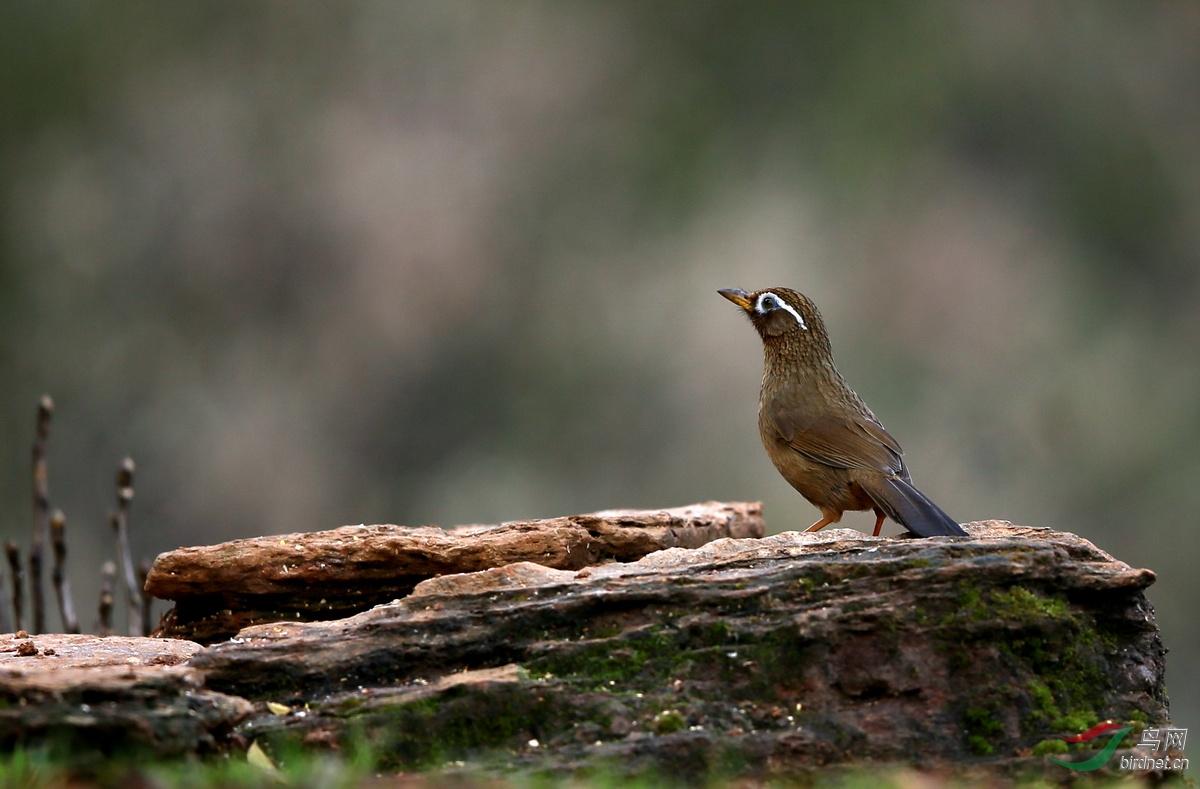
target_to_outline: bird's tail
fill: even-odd
[[[881,511],[914,534],[921,537],[942,536],[967,536],[961,526],[913,485],[899,478],[887,477],[878,484],[864,489]]]

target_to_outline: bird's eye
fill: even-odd
[[[767,311],[775,309],[777,306],[775,299],[769,296],[763,299],[761,303],[761,307],[763,311]]]

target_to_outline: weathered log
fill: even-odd
[[[830,765],[880,764],[1025,766],[1045,764],[1033,748],[1104,719],[1165,722],[1164,651],[1143,591],[1155,578],[1150,571],[1130,568],[1075,535],[996,522],[968,524],[971,539],[882,539],[844,530],[783,534],[760,540],[721,540],[695,550],[666,550],[629,564],[612,564],[572,572],[526,563],[425,581],[408,597],[341,621],[261,625],[197,654],[192,661],[211,690],[306,707],[303,715],[257,716],[240,729],[247,737],[345,745],[364,737],[395,766],[409,769],[456,760],[569,770],[600,763],[701,775],[735,763],[742,774],[795,773]]]
[[[201,646],[190,642],[160,639],[41,634],[28,637],[0,636],[0,748],[6,751],[19,747],[49,747],[58,750],[64,760],[76,765],[96,762],[117,752],[131,757],[141,754],[162,758],[218,752],[227,748],[235,725],[254,709],[248,701],[203,689],[198,674],[184,664]]]
[[[232,636],[243,627],[257,622],[338,619],[408,594],[417,583],[438,575],[477,571],[527,560],[558,569],[577,569],[607,561],[632,561],[654,551],[672,547],[693,548],[723,537],[759,537],[764,533],[760,503],[709,503],[659,510],[617,510],[546,519],[509,522],[494,526],[462,526],[447,531],[436,527],[348,526],[328,531],[255,538],[171,551],[157,557],[144,584],[150,595],[175,601],[176,607],[164,617],[157,635],[188,638],[205,643]]]

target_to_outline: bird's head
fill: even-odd
[[[740,289],[720,289],[718,293],[738,306],[749,318],[762,339],[768,363],[802,364],[832,359],[832,351],[822,318],[814,303],[806,296],[790,288],[772,287],[749,293]]]
[[[824,326],[820,315],[812,301],[802,294],[788,288],[774,287],[749,293],[740,289],[719,289],[718,293],[741,308],[751,321],[764,340],[807,332],[824,334]]]

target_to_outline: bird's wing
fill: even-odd
[[[848,416],[814,416],[799,409],[773,409],[770,421],[778,435],[796,451],[813,461],[840,468],[877,470],[907,479],[908,473],[903,461],[901,447],[882,425],[865,414]]]

